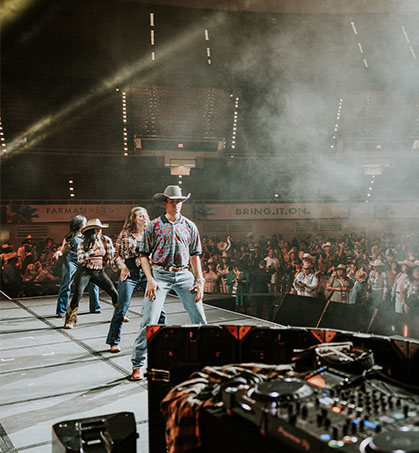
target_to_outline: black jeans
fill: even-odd
[[[79,303],[85,289],[89,282],[95,283],[100,288],[104,290],[112,299],[112,303],[114,306],[117,304],[118,296],[117,290],[116,290],[114,285],[103,269],[99,270],[88,269],[84,267],[80,267],[76,274],[74,282],[74,291],[72,299],[70,304],[71,310],[79,306]]]

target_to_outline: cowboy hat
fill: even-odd
[[[414,264],[415,263],[411,261],[404,259],[406,260],[400,261],[397,263],[400,265],[404,265],[413,266]]]
[[[359,269],[355,274],[355,279],[359,282],[361,283],[365,281],[368,275],[366,272],[361,269]]]
[[[346,271],[346,266],[344,264],[340,264],[336,267],[336,271],[338,269],[342,269]]]
[[[90,229],[99,228],[107,228],[110,226],[107,224],[102,224],[100,220],[98,219],[89,219],[86,224],[86,226],[81,229],[82,234],[83,233],[88,230]]]
[[[158,193],[153,196],[153,200],[158,201],[165,201],[168,199],[176,199],[184,201],[188,200],[191,194],[190,193],[186,196],[183,196],[182,193],[180,186],[170,185],[165,188],[165,189],[163,193]]]
[[[331,243],[329,242],[324,243],[321,247],[323,248],[327,247],[331,247]]]
[[[307,260],[311,262],[313,262],[315,259],[316,258],[308,253],[304,253],[302,257],[302,260]]]
[[[374,267],[385,266],[385,265],[381,260],[377,259],[370,264]]]

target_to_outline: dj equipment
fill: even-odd
[[[75,420],[63,421],[55,424],[52,428],[52,453],[89,453],[134,453],[137,451],[136,444],[138,436],[136,429],[135,415],[130,412],[121,412],[112,414]]]
[[[165,451],[165,422],[160,410],[160,403],[167,393],[176,385],[187,380],[193,371],[200,371],[207,365],[219,365],[246,363],[283,364],[292,363],[296,355],[295,350],[306,350],[330,342],[346,343],[351,342],[354,349],[352,353],[358,358],[364,350],[373,351],[375,363],[382,367],[382,373],[404,384],[416,384],[419,373],[419,341],[400,337],[380,337],[367,334],[321,329],[252,326],[246,325],[200,326],[151,326],[147,327],[148,349],[148,393],[149,445],[150,453],[160,453]],[[261,437],[255,426],[243,419],[237,423],[223,411],[205,409],[202,414],[205,426],[201,426],[201,431],[207,434],[205,441],[206,452],[235,453],[234,446],[241,446],[240,453],[244,452],[244,447],[251,445],[257,436]],[[257,441],[262,442],[264,449],[259,451],[269,452],[269,439],[262,438]],[[228,444],[224,438],[237,433],[234,445]],[[356,374],[356,360],[348,369],[343,372]],[[325,359],[318,366],[335,367]],[[313,370],[317,365],[311,362],[305,370]],[[368,357],[363,356],[367,363],[362,365],[362,359],[359,364],[368,368]],[[225,436],[221,437],[216,433],[224,429]],[[243,422],[249,425],[243,429]]]
[[[237,376],[223,385],[222,396],[225,407],[229,414],[235,414],[257,426],[261,434],[274,441],[287,452],[329,452],[333,449],[338,449],[343,452],[380,453],[419,453],[419,394],[408,386],[403,386],[380,374],[380,367],[375,365],[372,352],[347,343],[335,344],[331,343],[319,346],[316,350],[318,368],[298,375],[257,382],[253,376]]]

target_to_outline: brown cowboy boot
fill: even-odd
[[[79,307],[72,309],[69,307],[66,313],[65,319],[65,323],[64,328],[67,329],[72,329],[76,324],[77,326],[77,317],[76,313],[77,313]]]

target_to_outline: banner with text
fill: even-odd
[[[31,205],[14,204],[7,206],[7,223],[19,223],[55,222],[69,222],[74,216],[79,215],[85,216],[87,219],[98,218],[102,221],[123,221],[128,213],[134,205],[112,204],[96,205]]]
[[[262,220],[301,219],[324,218],[348,218],[350,213],[349,208],[337,203],[328,203],[326,204],[254,204],[224,205],[208,204],[194,205],[194,211],[195,219],[200,220]]]

